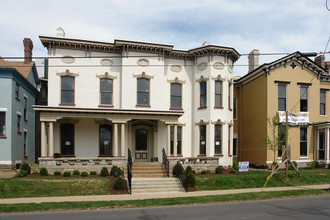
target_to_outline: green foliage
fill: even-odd
[[[124,177],[120,175],[120,176],[117,177],[115,182],[113,188],[117,190],[126,190],[127,188],[126,179],[125,181]]]
[[[118,167],[114,165],[115,166],[112,166],[110,173],[110,175],[115,177],[123,175],[123,174],[122,170]]]
[[[224,170],[222,166],[218,166],[215,170],[215,173],[218,174],[222,174]]]
[[[319,161],[311,161],[313,162],[309,162],[308,161],[307,166],[312,169],[319,168],[320,166],[318,162]]]
[[[16,177],[22,177],[26,176],[27,172],[26,174],[26,171],[21,169],[20,171],[16,173]]]
[[[31,172],[36,174],[37,172],[38,174],[39,165],[35,163],[31,165]]]
[[[230,170],[230,173],[236,173],[236,169],[233,168],[233,166]]]
[[[24,162],[24,163],[21,164],[21,168],[20,169],[25,171],[27,173],[25,174],[30,174],[31,173],[31,169],[29,164]]]
[[[81,171],[81,176],[84,177],[88,176],[88,172],[84,171],[82,173]]]
[[[237,170],[238,168],[238,162],[234,162],[232,166],[233,169]]]
[[[203,175],[210,174],[212,172],[209,170],[202,170],[201,173]]]
[[[178,166],[176,163],[175,166],[173,168],[172,172],[173,176],[177,176],[178,174]]]
[[[294,170],[294,169],[291,163],[289,163],[289,168],[290,170]],[[297,166],[298,168],[297,163],[296,161],[292,161],[292,162],[297,169]]]
[[[74,170],[73,173],[73,175],[80,175],[80,171],[78,170]]]
[[[54,174],[54,176],[60,176],[62,173],[59,171],[55,171]]]
[[[195,175],[191,172],[187,173],[187,183],[189,187],[195,187],[196,181]]]
[[[48,174],[48,170],[44,167],[43,166],[40,170],[39,174],[42,176],[47,176]]]
[[[186,170],[187,174],[191,173],[194,174],[197,172],[193,169],[192,168],[192,167],[188,165],[186,168]]]
[[[65,171],[64,173],[63,171],[63,176],[66,177],[70,177],[71,173],[69,171]]]
[[[97,175],[97,172],[95,171],[90,171],[90,175]]]
[[[104,167],[101,169],[100,176],[105,177],[105,176],[109,176],[109,172],[107,168],[105,167]]]

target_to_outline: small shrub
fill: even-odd
[[[109,176],[109,172],[107,168],[105,167],[104,167],[101,169],[100,176],[105,177],[105,176]]]
[[[292,162],[296,168],[298,168],[297,163],[296,161],[292,161]],[[291,163],[289,165],[289,169],[291,170],[295,170],[294,169]]]
[[[177,176],[178,174],[178,165],[176,164],[173,168],[172,172],[173,176]]]
[[[117,190],[125,190],[127,189],[127,185],[125,180],[123,176],[118,176],[116,179],[116,180],[114,184],[113,188]]]
[[[215,170],[215,173],[218,174],[222,174],[223,172],[223,167],[222,166],[218,166]]]
[[[65,171],[64,173],[63,171],[63,176],[66,177],[70,177],[71,173],[69,171]]]
[[[97,175],[97,172],[95,171],[90,171],[90,175]]]
[[[81,171],[81,176],[84,177],[88,176],[88,172],[84,171],[82,173]]]
[[[319,168],[319,166],[318,161],[312,161],[310,165],[311,170],[312,169]]]
[[[26,171],[21,169],[17,174],[16,172],[16,177],[22,177],[26,176],[27,172],[26,174]]]
[[[196,183],[195,176],[192,172],[191,173],[190,171],[187,175],[187,183],[189,187],[195,187],[195,181]]]
[[[234,162],[232,168],[235,170],[239,169],[238,168],[238,163],[236,162]]]
[[[62,173],[59,171],[55,171],[54,174],[54,176],[60,176]]]
[[[37,172],[38,174],[39,166],[39,165],[35,163],[31,165],[31,172],[36,174]]]
[[[29,164],[24,162],[24,163],[21,164],[21,168],[20,169],[25,171],[27,173],[25,174],[30,174],[31,173],[31,169]]]
[[[203,175],[210,174],[212,172],[209,170],[202,170],[201,173]]]
[[[196,172],[196,171],[192,169],[192,167],[188,165],[186,168],[187,175],[189,173],[195,174]]]
[[[118,167],[116,166],[112,166],[110,173],[110,176],[114,176],[115,177],[123,175],[123,174],[122,170]]]
[[[42,176],[47,176],[48,174],[48,170],[44,167],[43,166],[40,170],[39,174]]]
[[[230,170],[230,173],[236,173],[236,169],[233,168],[233,166]]]
[[[73,173],[73,175],[80,175],[80,171],[78,170],[74,170]]]

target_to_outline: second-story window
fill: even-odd
[[[21,115],[18,114],[17,117],[17,133],[21,133]]]
[[[237,100],[235,97],[233,100],[233,119],[237,119]]]
[[[113,80],[111,79],[100,79],[100,104],[105,105],[113,105],[112,96],[113,98]]]
[[[231,85],[229,82],[228,87],[228,109],[231,110],[232,110],[231,105]]]
[[[150,92],[150,83],[149,79],[148,79],[141,78],[137,79],[137,105],[140,106],[149,106]]]
[[[27,99],[28,98],[24,97],[24,120],[27,121]]]
[[[19,99],[19,85],[20,84],[16,83],[15,92],[15,97],[18,101]]]
[[[215,81],[215,107],[218,108],[222,108],[222,81]]]
[[[278,111],[286,111],[286,85],[278,85]]]
[[[182,85],[178,83],[171,83],[171,105],[170,103],[171,109],[182,109]]]
[[[201,82],[200,83],[200,108],[206,108],[207,106],[207,82],[205,81]]]
[[[320,92],[320,115],[326,115],[326,94],[327,90],[321,89]]]
[[[300,87],[300,111],[303,112],[307,112],[308,110],[308,87]]]
[[[74,91],[75,87],[74,82],[75,81],[74,77],[68,76],[62,76],[61,79],[61,104],[65,104],[72,105],[74,104]]]

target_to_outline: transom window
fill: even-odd
[[[111,79],[100,79],[100,100],[101,104],[106,105],[111,105],[113,104],[112,100],[113,92],[113,80]]]
[[[205,81],[201,82],[200,83],[200,108],[206,108],[207,106],[207,82]]]
[[[200,155],[206,155],[206,125],[200,125]]]
[[[222,106],[222,81],[215,81],[215,107],[221,108]]]
[[[149,106],[150,86],[150,80],[148,79],[141,78],[137,79],[137,105],[144,106]]]
[[[5,137],[6,135],[6,113],[4,112],[0,112],[0,137]]]
[[[214,153],[217,155],[222,154],[222,125],[216,125],[214,126],[215,128],[215,146]]]
[[[99,155],[102,156],[111,156],[113,155],[112,148],[112,126],[110,125],[101,125],[99,129]]]
[[[75,88],[74,81],[75,81],[74,77],[68,76],[62,76],[61,79],[61,104],[74,104],[74,86]]]
[[[182,109],[182,85],[178,83],[171,83],[171,109]]]

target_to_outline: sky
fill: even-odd
[[[42,46],[38,36],[56,36],[56,29],[61,26],[64,30],[67,38],[71,38],[112,43],[116,39],[147,42],[174,45],[174,49],[182,49],[187,50],[201,46],[205,40],[214,45],[233,47],[243,56],[235,63],[234,72],[236,76],[244,76],[248,70],[248,60],[246,55],[255,48],[261,52],[260,64],[274,61],[284,55],[279,56],[261,55],[267,53],[292,53],[296,51],[305,52],[322,52],[327,51],[326,60],[330,61],[330,45],[325,49],[330,36],[330,12],[326,6],[326,0],[165,0],[92,0],[29,0],[0,0],[1,5],[0,22],[0,57],[22,57],[24,53],[23,38],[31,38],[34,44],[33,57],[47,57],[47,49]],[[330,10],[330,0],[327,3]]]

